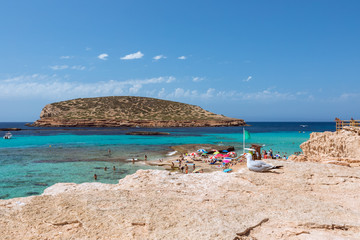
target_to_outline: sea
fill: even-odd
[[[235,147],[235,152],[243,153],[243,127],[228,127],[172,128],[81,128],[27,127],[24,122],[1,122],[0,128],[21,128],[21,131],[13,131],[11,140],[1,138],[7,132],[1,132],[0,147],[0,199],[7,199],[42,194],[47,187],[60,182],[82,183],[95,181],[94,176],[96,173],[98,182],[114,184],[126,176],[134,173],[140,169],[154,169],[158,168],[146,165],[143,160],[146,154],[149,162],[165,158],[170,154],[175,154],[170,147],[175,145],[190,144],[213,144],[221,146],[230,145]],[[335,131],[335,122],[248,122],[249,126],[244,127],[250,134],[250,138],[245,141],[245,147],[249,147],[253,144],[259,144],[266,150],[272,149],[274,153],[288,156],[296,152],[301,152],[300,144],[308,140],[311,132]],[[126,133],[134,131],[150,131],[171,133],[168,135],[126,135]],[[136,160],[134,165],[132,161],[132,157]]]

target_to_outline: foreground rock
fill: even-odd
[[[360,196],[358,188],[360,183],[360,173],[358,168],[350,168],[341,166],[312,163],[280,162],[285,167],[277,173],[257,173],[242,169],[238,172],[229,174],[218,172],[199,174],[169,174],[169,172],[157,170],[142,170],[119,181],[117,185],[94,183],[75,184],[69,183],[57,184],[45,190],[44,195],[0,201],[0,235],[2,239],[167,239],[318,239],[360,239]]]
[[[152,98],[124,96],[114,96],[112,97],[82,98],[49,104],[44,107],[40,115],[40,119],[35,122],[32,126],[78,127],[152,127],[156,128],[167,127],[208,127],[231,126],[241,126],[245,125],[244,120],[240,119],[231,118],[204,110],[198,106]]]
[[[310,138],[307,142],[302,143],[300,146],[303,152],[303,154],[299,156],[291,156],[290,160],[297,161],[308,161],[328,163],[347,166],[360,166],[360,127],[345,127],[341,130],[336,132],[315,132],[311,133]]]

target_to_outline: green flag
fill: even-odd
[[[250,139],[251,138],[250,133],[246,130],[244,130],[245,139]]]

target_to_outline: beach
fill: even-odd
[[[234,146],[236,152],[242,155],[243,139],[243,129],[239,127],[205,128],[138,129],[106,128],[37,128],[24,126],[25,123],[0,123],[1,128],[17,127],[24,130],[13,132],[13,138],[9,140],[1,139],[0,144],[0,199],[5,199],[37,195],[41,194],[47,187],[60,182],[84,183],[94,181],[94,173],[98,176],[97,182],[115,184],[120,179],[141,169],[155,169],[158,167],[146,165],[141,160],[135,164],[130,163],[132,158],[143,160],[146,154],[149,162],[164,158],[167,154],[174,151],[171,147],[189,144],[212,144],[218,147],[225,145]],[[250,147],[252,143],[261,144],[265,150],[272,149],[288,156],[292,153],[300,151],[299,145],[308,139],[311,131],[334,130],[334,123],[256,123],[249,122],[250,126],[245,128],[251,133],[251,139],[246,140],[246,147]],[[126,135],[126,133],[136,131],[150,131],[171,133],[169,135],[145,136]],[[106,166],[109,171],[103,171]],[[111,155],[107,152],[111,148]],[[114,165],[117,171],[112,170]],[[303,124],[308,126],[302,128]]]
[[[232,160],[226,165],[222,161],[225,157],[220,157],[215,161],[216,157],[211,164],[211,158],[217,154],[207,154],[206,150],[210,151],[211,150],[221,151],[224,150],[228,153],[227,149],[233,149],[233,146],[221,146],[209,144],[187,144],[183,145],[172,146],[171,149],[174,150],[171,155],[166,157],[166,158],[155,161],[150,161],[144,162],[148,165],[153,166],[158,166],[163,168],[171,172],[177,172],[186,174],[186,165],[188,168],[188,173],[207,173],[217,171],[222,171],[226,170],[230,172],[232,171],[236,171],[246,165],[245,157],[240,157],[243,155],[239,153],[239,156],[234,152],[237,155],[233,155],[233,157],[227,157]],[[198,150],[205,150],[206,154],[202,152]]]
[[[78,184],[74,183],[58,183],[46,188],[41,195],[0,200],[0,235],[5,239],[167,239],[297,239],[360,239],[360,195],[358,194],[360,162],[358,152],[354,152],[359,146],[359,129],[345,129],[338,132],[313,133],[308,141],[301,145],[306,147],[306,151],[298,156],[301,160],[264,159],[270,164],[284,167],[263,173],[249,171],[243,161],[236,164],[231,172],[225,173],[221,167],[211,166],[206,162],[199,161],[199,166],[204,168],[204,173],[183,173],[170,167],[169,171],[148,169],[141,169],[121,179],[115,184],[100,183],[96,181]],[[187,144],[175,146],[170,153],[171,156],[160,161],[146,161],[136,162],[130,165],[142,164],[146,162],[169,166],[183,154],[202,147],[206,149],[215,147],[208,144]],[[337,156],[327,148],[335,141],[343,143],[336,151]],[[230,149],[230,145],[221,147]],[[336,162],[327,160],[336,158]],[[315,148],[318,155],[313,155]]]
[[[278,174],[252,172],[245,169],[231,173],[216,172],[197,174],[183,174],[157,170],[141,170],[120,180],[118,184],[86,183],[80,184],[60,183],[46,189],[43,195],[0,201],[0,233],[3,239],[173,239],[358,239],[360,230],[360,211],[358,187],[360,177],[359,169],[318,163],[298,163],[281,161],[284,170],[277,170]],[[269,160],[270,163],[276,164],[280,161]]]

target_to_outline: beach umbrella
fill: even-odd
[[[219,153],[221,152],[217,151],[213,153],[214,155],[221,154]]]
[[[204,149],[198,149],[197,152],[207,153],[208,152]]]
[[[228,163],[232,161],[228,159],[225,159],[221,162]]]
[[[225,150],[222,150],[223,153],[227,153],[229,151]]]
[[[196,152],[192,152],[191,154],[190,152],[190,156],[197,156],[197,153]]]

